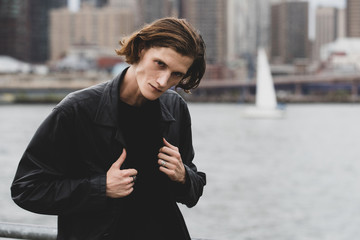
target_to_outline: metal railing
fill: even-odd
[[[57,229],[54,227],[50,227],[34,225],[30,225],[11,223],[6,223],[0,222],[0,237],[5,238],[21,239],[36,240],[56,240],[57,233]]]
[[[51,227],[35,225],[20,224],[14,223],[8,223],[0,222],[0,238],[22,239],[33,240],[56,240],[57,234],[57,228],[55,227]],[[191,240],[206,240],[204,239],[194,239],[194,238]]]

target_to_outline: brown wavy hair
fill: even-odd
[[[189,92],[189,90],[194,89],[198,86],[205,72],[206,67],[205,56],[205,49],[206,47],[201,35],[191,24],[184,19],[170,18],[164,18],[157,20],[150,24],[144,26],[142,29],[123,39],[119,43],[121,48],[115,50],[118,55],[125,56],[126,62],[130,64],[138,63],[140,59],[139,54],[142,49],[148,49],[154,47],[165,47],[170,48],[182,55],[190,57],[194,59],[192,64],[183,78],[176,87],[179,87],[185,90],[185,92]]]

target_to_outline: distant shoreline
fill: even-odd
[[[38,93],[34,94],[14,93],[10,93],[0,94],[0,104],[42,104],[57,103],[61,101],[69,92],[65,92],[63,93]],[[291,103],[325,103],[360,103],[360,98],[355,99],[349,94],[342,92],[337,92],[320,96],[314,95],[300,95],[302,96],[289,95],[281,97],[278,97],[278,103],[282,104]],[[240,94],[230,93],[198,95],[195,90],[192,94],[188,94],[181,92],[179,92],[182,96],[187,102],[206,103],[255,103],[255,96],[251,95],[246,97]]]

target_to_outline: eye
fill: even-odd
[[[183,73],[179,72],[174,72],[173,75],[178,78],[181,78],[185,75]]]
[[[163,67],[165,66],[165,63],[159,60],[157,60],[155,61],[158,66]]]

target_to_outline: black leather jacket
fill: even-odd
[[[106,173],[113,162],[117,160],[126,144],[123,138],[122,131],[118,119],[122,117],[118,110],[119,88],[122,77],[120,75],[113,80],[70,94],[54,108],[38,129],[28,146],[19,164],[11,189],[12,197],[16,204],[25,209],[36,213],[58,215],[58,239],[106,239],[108,229],[114,222],[114,218],[121,213],[121,199],[114,200],[106,197]],[[162,116],[161,121],[162,136],[179,148],[186,171],[186,184],[183,185],[170,181],[174,202],[179,202],[191,207],[195,205],[202,194],[206,179],[205,174],[197,171],[196,167],[192,162],[194,156],[191,132],[191,121],[187,106],[183,99],[175,91],[168,90],[159,99]],[[184,232],[186,227],[184,222]]]

